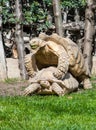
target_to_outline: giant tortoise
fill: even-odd
[[[79,83],[83,82],[84,89],[88,89],[92,88],[92,86],[90,80],[90,71],[88,70],[87,69],[85,65],[83,56],[79,48],[73,41],[68,38],[64,38],[55,33],[49,36],[43,33],[42,33],[38,36],[40,37],[33,38],[30,42],[30,44],[32,51],[33,52],[28,55],[26,55],[25,60],[25,65],[28,72],[28,73],[31,77],[35,75],[35,73],[42,69],[50,66],[54,66],[57,68],[54,73],[53,73],[56,78],[62,80],[62,79],[67,72],[70,72],[79,82]]]

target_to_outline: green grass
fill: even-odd
[[[94,88],[91,90],[81,91],[83,92],[78,93],[74,93],[63,97],[51,96],[41,96],[21,97],[0,97],[0,130],[96,130],[96,84],[94,84]]]

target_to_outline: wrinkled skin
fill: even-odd
[[[74,78],[73,77],[71,74],[67,73],[66,76],[64,76],[63,80],[58,80],[53,74],[54,71],[55,73],[56,67],[49,67],[41,70],[30,80],[31,84],[31,85],[28,86],[24,91],[24,95],[28,95],[36,93],[37,94],[55,94],[61,96],[65,95],[65,94],[73,91],[77,89],[79,84],[78,85],[78,81]]]

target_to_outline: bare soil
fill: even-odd
[[[17,81],[19,82],[11,83],[0,82],[0,96],[21,96],[22,95],[24,90],[29,84],[27,81]]]
[[[12,82],[12,80],[9,84],[9,82],[0,82],[0,96],[17,96],[22,95],[24,88],[28,86],[29,84],[29,82],[27,81],[18,81]],[[8,77],[10,79],[20,79],[20,71],[18,67],[18,59],[8,58],[6,58],[7,65]]]

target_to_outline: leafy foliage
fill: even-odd
[[[86,5],[86,0],[61,0],[61,4],[63,7],[67,7],[65,6],[72,8],[79,8]]]
[[[23,12],[24,20],[24,24],[31,24],[35,22],[37,22],[41,20],[47,21],[46,20],[46,18],[48,14],[47,9],[44,9],[44,6],[41,4],[45,4],[47,8],[48,7],[52,6],[52,0],[42,0],[43,2],[44,3],[40,2],[36,1],[38,0],[33,0],[32,2],[31,0],[28,7],[23,1],[22,7],[23,5]],[[4,23],[8,22],[15,23],[16,19],[15,20],[14,7],[12,5],[11,0],[2,0],[4,1],[0,2],[1,7],[2,5],[3,14],[2,12],[3,16],[3,23]],[[84,6],[86,2],[85,0],[61,0],[61,3],[62,7],[68,6],[69,7],[75,7],[73,8],[77,7]],[[14,6],[14,1],[13,4]]]
[[[46,11],[45,13],[44,11],[41,7],[41,6],[39,2],[35,2],[35,1],[31,3],[30,8],[29,6],[26,10],[24,7],[23,11],[25,20],[25,23],[29,24],[27,23],[31,24],[35,22],[39,22],[37,21],[45,19],[46,15]]]
[[[22,4],[23,20],[24,18],[23,23],[25,25],[30,25],[32,29],[32,31],[34,27],[36,31],[37,30],[38,34],[40,31],[44,31],[46,32],[51,25],[52,27],[52,25],[48,20],[47,18],[50,11],[52,14],[52,0],[40,0],[42,1],[36,0],[29,0],[29,4],[27,1],[23,1]],[[2,7],[3,20],[3,24],[10,23],[11,23],[15,24],[17,20],[15,17],[15,2],[11,0],[2,0],[0,3],[0,4]],[[61,0],[61,4],[62,8],[65,8],[66,6],[71,8],[75,8],[79,7],[78,8],[85,5],[86,4],[86,0]]]

